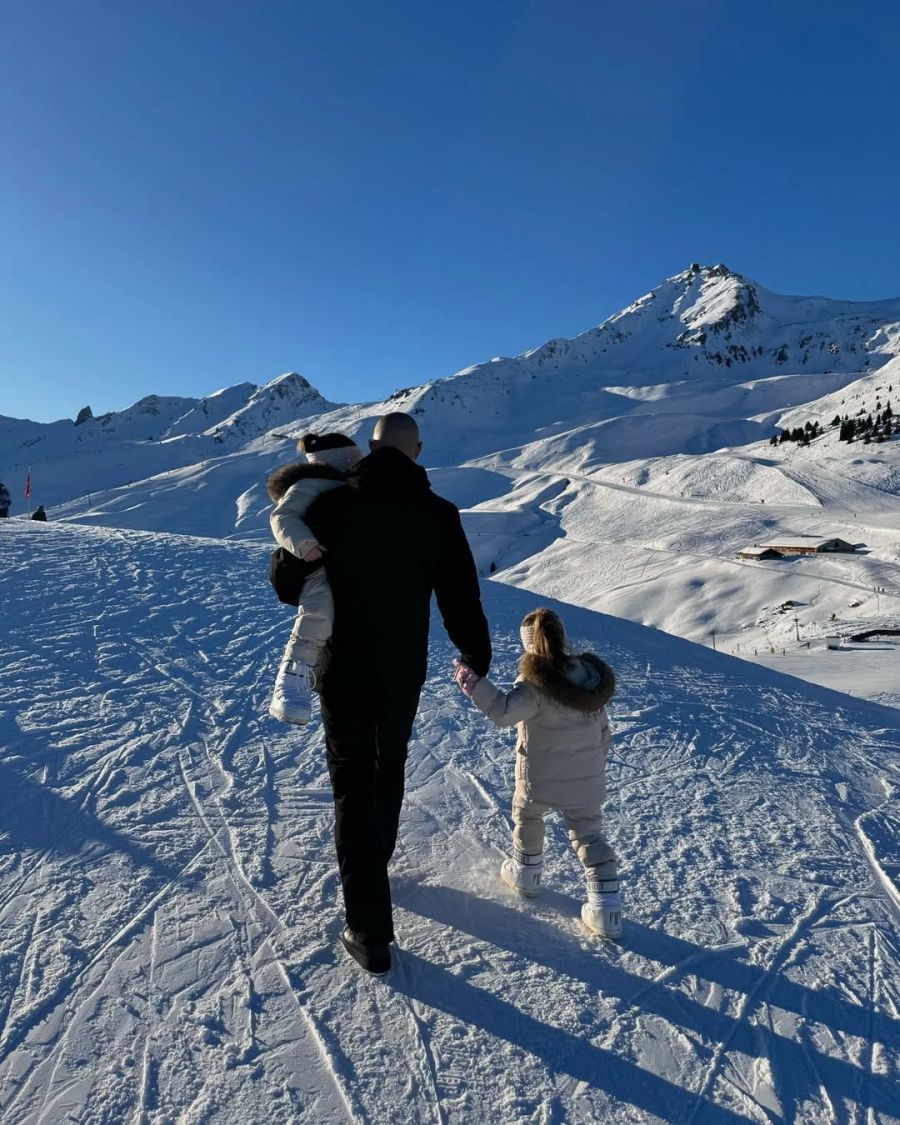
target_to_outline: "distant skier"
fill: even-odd
[[[582,905],[581,918],[588,928],[601,936],[618,939],[623,931],[616,855],[604,836],[601,809],[605,796],[605,767],[611,738],[606,705],[615,691],[614,671],[594,653],[571,654],[561,619],[551,609],[539,608],[525,616],[520,631],[524,652],[515,686],[507,693],[457,660],[456,682],[484,714],[498,726],[519,725],[512,813],[513,823],[512,856],[502,862],[500,874],[505,883],[529,898],[540,892],[546,814],[552,810],[562,811],[573,847],[584,867],[588,900]]]
[[[47,522],[47,515],[43,505],[39,505],[30,518],[35,521]]]
[[[270,526],[278,544],[307,563],[323,559],[323,549],[303,519],[313,501],[327,491],[345,483],[345,473],[363,457],[362,452],[349,437],[339,433],[319,435],[310,433],[300,439],[297,449],[305,454],[307,463],[297,462],[284,466],[269,477],[266,489],[276,505],[270,517]],[[296,725],[308,723],[311,713],[311,691],[315,684],[316,669],[332,630],[334,608],[331,590],[325,569],[321,566],[306,578],[292,631],[280,664],[269,709],[271,717]]]
[[[11,496],[7,487],[0,481],[0,518],[8,518],[11,501]]]

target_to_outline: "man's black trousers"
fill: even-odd
[[[382,692],[370,681],[361,685],[359,677],[351,684],[326,677],[321,700],[327,752],[327,763],[334,795],[336,848],[344,899],[347,924],[367,946],[393,941],[392,908],[387,868],[396,844],[404,788],[407,747],[418,706],[421,684],[401,686]]]

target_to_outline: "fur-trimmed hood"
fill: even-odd
[[[346,474],[327,465],[315,465],[304,461],[291,463],[281,467],[271,474],[267,481],[267,491],[271,499],[276,502],[280,501],[291,486],[303,479],[314,478],[341,481],[346,480]]]
[[[583,713],[599,712],[611,699],[616,689],[615,675],[611,667],[593,653],[585,652],[571,657],[567,663],[561,667],[533,653],[524,653],[519,666],[520,677],[561,705]]]

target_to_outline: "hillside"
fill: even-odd
[[[833,632],[848,636],[869,626],[900,626],[900,441],[895,434],[881,443],[841,442],[833,417],[872,412],[892,395],[900,407],[900,301],[861,303],[777,295],[722,266],[686,269],[599,326],[573,340],[556,340],[514,358],[499,358],[378,402],[333,408],[299,375],[282,376],[257,390],[248,384],[191,405],[160,405],[154,440],[134,436],[147,415],[137,407],[105,425],[105,438],[86,440],[99,423],[0,426],[0,452],[2,480],[23,482],[26,458],[31,459],[35,502],[51,502],[51,518],[107,526],[259,541],[268,539],[265,477],[276,465],[295,456],[292,439],[308,428],[345,430],[365,444],[375,417],[391,409],[409,410],[419,419],[434,485],[465,509],[464,519],[482,571],[577,604],[630,618],[743,656],[768,659]],[[853,556],[773,563],[736,560],[740,549],[778,535],[839,536],[865,548]],[[883,683],[897,668],[889,652],[873,677],[864,657],[845,659],[843,685],[892,702],[900,697]],[[815,421],[821,432],[810,444],[769,444],[774,434]]]
[[[576,921],[581,879],[559,820],[550,821],[546,892],[532,903],[517,899],[495,877],[507,843],[514,739],[493,729],[463,700],[449,677],[452,648],[437,630],[409,767],[408,796],[394,871],[399,947],[397,968],[384,981],[365,978],[335,949],[340,917],[319,721],[300,734],[271,722],[264,709],[289,616],[264,584],[265,548],[175,535],[13,521],[0,525],[7,586],[0,656],[6,671],[0,718],[0,1116],[10,1125],[34,1121],[492,1121],[643,1122],[896,1121],[900,1058],[899,738],[896,712],[832,693],[626,621],[559,604],[575,638],[604,652],[619,674],[607,820],[624,868],[628,927],[621,947],[592,940]],[[487,581],[484,600],[496,639],[495,676],[508,681],[515,671],[518,623],[534,595]],[[489,490],[490,476],[468,481]]]
[[[514,358],[497,358],[437,381],[394,393],[386,401],[335,409],[304,378],[291,372],[259,387],[247,383],[198,400],[149,397],[120,413],[46,425],[0,418],[0,479],[14,480],[29,463],[54,503],[231,452],[271,431],[317,415],[318,425],[355,431],[389,408],[410,411],[430,434],[431,464],[454,464],[503,451],[509,460],[534,463],[536,457],[577,455],[578,464],[621,461],[639,452],[652,456],[707,452],[769,436],[775,414],[836,392],[900,354],[900,300],[863,303],[777,295],[721,266],[688,268],[596,327],[573,340],[554,340]],[[100,479],[84,458],[99,442],[105,464],[134,462],[131,480]]]

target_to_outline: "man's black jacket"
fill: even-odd
[[[488,672],[491,655],[489,629],[481,604],[477,573],[456,506],[433,493],[425,470],[397,449],[384,446],[363,459],[349,472],[347,485],[327,491],[312,504],[304,519],[325,550],[325,565],[334,595],[335,614],[325,686],[338,683],[345,687],[360,677],[360,683],[406,686],[425,682],[430,602],[433,591],[448,634],[465,662],[481,676]]]

